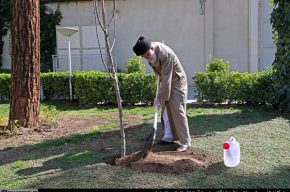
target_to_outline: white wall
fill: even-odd
[[[9,37],[10,33],[8,30],[8,34],[4,37],[2,39],[4,42],[3,50],[2,59],[2,64],[3,64],[2,68],[5,69],[10,69],[11,67],[11,59],[9,49]]]
[[[100,27],[95,28],[97,27],[94,25],[90,26],[67,26],[79,30],[70,37],[71,59],[71,63],[72,71],[79,70],[93,70],[106,71],[102,61],[100,54],[100,50],[98,44],[96,32],[98,28],[100,41],[100,46],[102,53],[105,53],[105,42],[103,33],[101,31]],[[56,35],[57,43],[57,54],[54,59],[53,64],[54,62],[53,71],[69,71],[68,48],[68,38],[62,34],[58,31],[59,27],[57,25],[57,31]],[[107,56],[103,56],[104,59],[105,65],[107,61]]]
[[[249,65],[248,67],[249,59],[249,40],[248,5],[248,1],[244,0],[219,0],[214,2],[214,23],[213,21],[214,29],[214,56],[219,57],[232,62],[231,70],[245,72],[249,71]]]
[[[200,0],[117,0],[117,12],[116,19],[117,33],[115,46],[113,52],[119,67],[125,64],[128,58],[134,55],[132,48],[140,35],[145,35],[155,41],[163,41],[173,49],[179,57],[187,74],[189,85],[193,84],[192,77],[195,71],[204,71],[208,58],[208,54],[228,60],[232,62],[231,70],[237,70],[242,72],[249,71],[254,72],[251,67],[250,58],[250,36],[251,30],[249,27],[249,1],[258,1],[256,0],[206,0],[205,15],[200,14]],[[88,1],[66,3],[68,2],[59,3],[63,17],[60,26],[90,26],[95,24],[92,9],[92,3]],[[112,1],[107,1],[106,9],[110,11],[109,6],[112,7]],[[4,53],[4,66],[10,66],[5,63],[9,61]],[[57,4],[50,3],[56,10]],[[148,71],[152,71],[146,63]],[[111,37],[114,35],[111,29]]]
[[[62,12],[63,18],[61,21],[61,25],[64,26],[72,26],[85,25],[87,26],[92,25],[94,24],[94,20],[93,16],[92,7],[91,8],[92,3],[88,1],[81,2],[80,0],[79,2],[75,1],[77,2],[73,2],[67,3],[68,2],[59,3],[61,12]],[[50,4],[54,7],[55,10],[57,8],[57,4],[53,3]]]
[[[173,49],[179,57],[180,60],[188,76],[188,80],[192,85],[192,77],[194,72],[204,70],[204,65],[205,61],[203,56],[204,52],[204,46],[203,42],[204,36],[203,26],[204,22],[203,15],[200,15],[200,7],[199,0],[166,0],[166,4],[163,0],[154,0],[154,3],[148,3],[148,0],[126,0],[118,5],[119,15],[118,13],[117,42],[113,53],[116,55],[119,62],[125,63],[128,58],[134,56],[132,48],[141,34],[147,36],[154,41],[163,41]]]
[[[163,0],[154,0],[154,3],[148,3],[148,0],[126,0],[122,1],[117,1],[116,30],[116,41],[113,53],[116,58],[118,66],[123,68],[125,71],[125,64],[128,58],[135,56],[132,48],[141,34],[147,36],[154,41],[163,41],[173,49],[179,57],[187,74],[189,83],[192,84],[192,77],[194,72],[199,71],[203,71],[205,68],[204,47],[204,15],[200,15],[200,5],[199,0],[166,0],[166,4]],[[60,9],[63,14],[63,18],[60,25],[62,26],[93,25],[94,23],[94,19],[91,6],[92,6],[91,2],[75,2],[73,3],[60,3]],[[111,10],[112,6],[112,1],[108,1],[106,8],[107,10]],[[144,61],[148,72],[152,71],[148,64]],[[113,35],[113,29],[110,30],[111,38]],[[52,6],[56,8],[56,4]]]
[[[271,68],[274,60],[275,58],[276,47],[273,42],[272,36],[272,26],[270,22],[270,19],[273,8],[273,6],[269,4],[268,0],[261,0],[260,7],[260,35],[261,33],[260,40],[261,44],[260,47],[259,68],[262,69]]]

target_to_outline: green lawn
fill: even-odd
[[[104,158],[119,154],[119,143],[120,137],[114,130],[110,131],[115,123],[104,125],[105,129],[92,129],[87,133],[70,136],[52,140],[48,140],[32,145],[12,147],[3,145],[0,151],[0,188],[105,188],[290,188],[290,116],[276,111],[268,111],[262,108],[242,106],[197,106],[189,106],[187,112],[193,148],[201,149],[220,158],[220,163],[216,164],[207,172],[200,170],[182,174],[175,174],[145,173],[104,163]],[[95,115],[108,121],[116,121],[116,118],[110,118],[109,114],[119,111],[111,107],[90,108],[86,107],[79,107],[61,103],[42,103],[41,110],[52,106],[62,115],[71,115],[86,116]],[[141,125],[131,126],[126,129],[126,141],[139,140],[146,137],[148,133],[148,128],[152,121],[152,107],[134,107],[124,109],[125,114],[124,119],[129,114],[143,116]],[[235,168],[228,168],[223,165],[222,158],[222,143],[230,136],[234,136],[241,145],[241,164]],[[0,115],[7,119],[9,111],[9,104],[0,104]],[[15,154],[14,158],[1,163],[7,152]],[[141,146],[127,146],[128,153],[134,151],[141,150]]]
[[[6,104],[0,104],[0,118],[1,116],[7,118],[9,114],[9,104],[5,103]]]

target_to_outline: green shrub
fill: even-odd
[[[48,100],[59,100],[68,99],[70,95],[69,88],[69,72],[51,72],[47,73],[41,73],[41,81],[40,81],[43,88],[45,98]]]
[[[11,73],[11,69],[4,69],[0,68],[0,73],[4,73],[9,74]]]
[[[209,61],[210,59],[210,63],[206,65],[206,72],[199,72],[195,73],[195,79],[194,79],[197,85],[197,88],[199,91],[198,99],[202,101],[205,100],[212,103],[221,103],[226,101],[228,97],[227,93],[228,87],[226,86],[230,86],[227,83],[228,78],[227,74],[229,70],[230,66],[230,62],[228,61],[224,62],[223,59],[217,58],[210,56]]]
[[[146,70],[145,66],[142,61],[142,57],[140,56],[135,56],[133,57],[128,59],[126,64],[125,64],[127,68],[127,73],[131,73],[138,72],[144,74]]]
[[[79,104],[111,104],[116,105],[117,103],[113,81],[107,72],[89,71],[77,71],[73,73],[72,80],[72,85],[74,98],[79,100]],[[124,105],[134,105],[138,103],[152,104],[155,96],[156,88],[156,78],[155,74],[144,74],[135,72],[130,74],[122,73],[117,73],[121,97],[122,101]],[[48,73],[41,73],[41,84],[43,88],[44,95],[46,100],[69,100],[69,72],[50,72]],[[9,99],[10,91],[9,93],[10,81],[10,74],[0,74],[0,98],[5,99]]]
[[[117,103],[115,94],[114,89],[113,81],[111,79],[108,73],[104,72],[92,71],[80,72],[80,71],[74,73],[74,82],[73,80],[75,91],[76,97],[78,98],[81,104],[90,104],[88,103],[94,104],[115,103]]]
[[[145,75],[141,85],[139,87],[140,92],[141,96],[141,99],[144,103],[149,104],[153,104],[153,101],[155,97],[156,93],[156,75],[153,73]]]
[[[242,103],[244,102],[243,98],[244,92],[242,88],[244,83],[246,74],[245,74],[238,72],[234,72],[227,74],[227,80],[228,88],[227,92],[228,96],[228,103],[236,102],[237,103]]]
[[[1,73],[0,74],[0,101],[3,101],[5,99],[9,99],[10,97],[10,90],[11,78],[11,74]]]
[[[223,59],[217,58],[213,58],[215,57],[210,56],[209,61],[210,59],[210,63],[208,64],[206,64],[206,70],[209,72],[218,72],[225,73],[229,72],[230,64],[230,62],[228,61],[224,62]]]
[[[204,102],[219,103],[227,101],[229,103],[235,102],[237,103],[244,104],[257,105],[269,103],[270,99],[273,94],[273,87],[272,70],[269,69],[267,70],[254,73],[245,73],[235,72],[227,73],[205,72],[199,72],[195,73],[194,80],[197,86],[198,91],[198,95],[197,99]]]
[[[150,104],[153,100],[155,96],[156,86],[155,84],[156,80],[156,75],[152,74],[147,75],[136,72],[135,73],[131,73],[126,75],[122,75],[123,77],[121,82],[120,80],[120,90],[122,99],[125,105],[133,105],[140,102],[147,104]],[[120,74],[118,74],[118,78],[120,79]]]
[[[195,83],[196,83],[199,94],[197,97],[200,101],[206,100],[212,103],[220,103],[224,102],[227,97],[226,93],[227,89],[226,78],[225,74],[213,72],[198,72],[196,73],[195,74]]]
[[[75,93],[81,104],[117,104],[117,102],[113,82],[108,73],[104,72],[99,72],[94,71],[90,72],[78,72],[74,73],[74,83]],[[122,101],[124,105],[133,105],[140,102],[147,104],[151,104],[154,98],[155,91],[156,87],[155,82],[156,82],[155,75],[151,74],[147,75],[139,73],[129,73],[131,74],[118,73],[117,75],[119,83],[120,93]]]
[[[140,72],[134,72],[136,73],[132,73],[125,75],[124,74],[122,80],[120,83],[120,90],[122,99],[125,105],[126,104],[133,105],[141,101],[139,86],[140,85],[142,85],[143,76],[145,75],[138,73]],[[120,75],[117,76],[120,78]]]
[[[255,76],[256,81],[254,85],[253,84],[253,89],[255,92],[255,102],[258,103],[264,104],[269,103],[271,103],[271,98],[275,95],[275,91],[273,85],[274,83],[272,75],[273,73],[272,69],[268,69],[266,70],[257,72],[254,74]],[[258,91],[261,90],[263,91]]]
[[[290,112],[290,32],[289,28],[290,24],[290,0],[273,0],[274,8],[271,14],[271,18],[270,18],[274,34],[276,35],[275,42],[277,49],[275,55],[275,59],[273,63],[273,75],[274,85],[273,85],[275,94],[271,97],[271,102],[274,107],[275,108],[286,112]]]

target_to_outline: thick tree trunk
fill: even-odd
[[[12,79],[11,90],[10,107],[9,126],[12,123],[16,123],[21,126],[26,127],[32,127],[38,124],[39,120],[40,89],[40,15],[39,0],[11,0],[12,10],[12,25],[11,29],[12,37]]]

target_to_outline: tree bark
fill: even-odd
[[[40,13],[39,0],[11,0],[12,12],[12,25],[11,29],[12,41],[12,59],[11,80],[12,78],[11,89],[10,108],[9,123],[10,126],[16,123],[21,126],[26,127],[32,127],[38,124],[39,120],[40,90]]]

